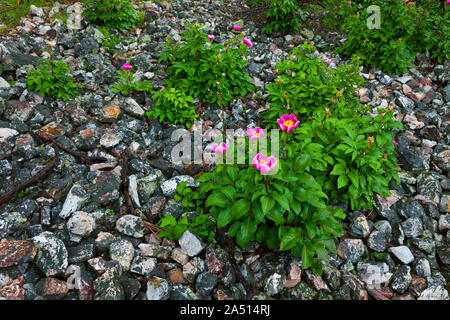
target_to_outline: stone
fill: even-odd
[[[170,295],[170,290],[168,281],[162,278],[157,277],[153,277],[147,281],[147,289],[146,294],[147,300],[165,300],[169,299]]]
[[[276,273],[274,273],[267,277],[264,284],[264,289],[265,293],[269,296],[277,295],[285,286],[286,280],[286,278],[284,274]]]
[[[68,265],[68,253],[63,241],[56,237],[53,233],[46,231],[32,238],[31,241],[38,249],[37,256],[35,260],[35,263],[47,277],[57,276],[64,274]]]
[[[422,292],[418,298],[418,300],[449,300],[449,294],[445,287],[443,286],[430,286]]]
[[[144,227],[143,223],[142,218],[134,215],[125,215],[121,217],[116,221],[116,230],[123,234],[133,237],[138,238],[142,238],[144,235]]]
[[[421,219],[420,219],[416,217],[408,218],[408,219],[402,223],[402,228],[404,232],[406,237],[413,238],[415,238],[421,236],[423,232],[423,227]]]
[[[205,245],[201,239],[200,239],[194,234],[188,230],[186,230],[178,241],[180,245],[182,250],[185,251],[188,255],[192,257],[198,255],[205,247]]]
[[[145,112],[140,106],[133,98],[129,97],[128,98],[127,97],[122,105],[122,107],[126,113],[127,113],[131,116],[139,118],[144,116]]]
[[[309,285],[316,290],[320,292],[324,292],[323,291],[328,293],[331,292],[327,285],[323,280],[321,276],[316,275],[313,273],[308,269],[305,271],[306,278]]]
[[[429,262],[425,258],[421,258],[416,261],[414,265],[416,275],[423,278],[426,277],[431,276],[431,270]]]
[[[403,113],[411,113],[414,107],[414,101],[404,96],[399,96],[395,101],[402,109]]]
[[[410,273],[411,269],[409,266],[403,265],[401,265],[394,274],[391,281],[391,288],[397,292],[401,293],[401,294],[405,293],[409,286],[411,282],[412,278]]]
[[[353,263],[354,263],[358,262],[364,253],[365,251],[365,247],[361,239],[343,239],[339,244],[338,249],[337,251],[339,256],[344,259],[346,259]]]
[[[313,300],[317,298],[318,294],[318,292],[313,289],[305,282],[300,282],[298,285],[293,288],[289,290],[290,295],[291,299],[296,300]]]
[[[181,176],[176,176],[168,180],[161,184],[161,189],[164,195],[169,197],[173,196],[176,192],[176,188],[178,183],[185,181],[187,182],[186,186],[189,187],[198,187],[199,183],[195,183],[195,179],[190,176],[185,175]]]
[[[60,213],[59,214],[60,217],[64,219],[68,218],[73,212],[78,211],[83,204],[89,199],[89,197],[84,190],[80,185],[74,184],[70,190],[64,202],[63,207]]]
[[[75,211],[67,222],[67,228],[71,234],[82,237],[86,237],[90,235],[94,231],[96,227],[96,222],[94,218],[88,213],[81,211]]]
[[[409,264],[410,263],[414,260],[414,256],[412,254],[410,250],[407,246],[399,246],[395,247],[391,247],[389,250],[399,261],[405,264]]]
[[[369,289],[380,289],[381,285],[389,281],[392,275],[389,271],[389,266],[384,262],[380,263],[376,263],[368,262],[370,263],[360,262],[357,265],[358,274],[361,280],[364,281]]]
[[[138,245],[138,246],[141,251],[141,256],[151,257],[155,257],[160,259],[164,259],[164,260],[168,259],[173,249],[169,246],[167,246],[156,244],[151,243],[151,244],[142,243]]]
[[[0,78],[0,90],[7,90],[11,87],[9,83],[1,77]]]
[[[37,253],[38,249],[33,246],[31,242],[22,240],[11,240],[9,241],[4,241],[0,242],[0,268],[5,268],[33,261]]]
[[[131,266],[130,271],[141,275],[147,276],[151,275],[151,273],[154,269],[156,267],[157,261],[155,258],[151,258],[138,256],[134,258],[134,259]]]
[[[301,280],[301,276],[302,272],[301,267],[301,262],[299,261],[293,261],[288,265],[287,272],[287,278],[285,283],[285,287],[288,288],[292,288],[296,286]]]
[[[23,276],[21,276],[4,286],[0,289],[0,298],[3,298],[2,297],[7,300],[25,300],[25,290],[24,288],[25,280]]]
[[[63,298],[67,295],[69,290],[66,282],[52,277],[51,278],[47,278],[40,280],[36,286],[36,290],[38,294],[47,299],[52,300],[59,300]]]
[[[185,252],[179,248],[174,248],[176,249],[173,249],[171,256],[173,260],[180,264],[184,266],[189,260],[189,255]]]
[[[350,229],[350,231],[354,236],[366,238],[369,235],[370,231],[370,227],[365,216],[361,214],[358,214],[352,222]]]
[[[171,287],[170,296],[169,300],[199,300],[199,298],[197,294],[192,291],[189,287],[180,284],[176,284]]]
[[[387,238],[385,233],[381,231],[373,231],[369,236],[368,241],[367,239],[367,244],[369,248],[377,252],[383,252],[386,250],[387,244]]]
[[[0,238],[4,238],[5,237],[9,234],[26,226],[28,221],[27,220],[27,219],[24,215],[17,212],[6,212],[2,214],[0,214]]]
[[[95,294],[94,299],[97,300],[125,300],[125,291],[120,281],[120,270],[116,267],[111,267],[102,275],[95,280],[94,285]]]
[[[443,233],[448,232],[446,231],[450,230],[450,215],[446,214],[448,215],[441,215],[439,216],[438,227],[440,232]]]
[[[446,265],[450,265],[450,248],[447,246],[437,246],[436,249],[436,251],[442,263]]]
[[[433,175],[425,174],[420,177],[419,176],[417,183],[417,191],[427,199],[433,202],[437,205],[439,204],[440,200],[440,194],[442,193],[442,189],[438,178]]]
[[[111,243],[110,248],[110,253],[111,259],[119,262],[122,267],[124,271],[129,271],[134,257],[134,248],[131,242],[126,240],[121,239],[115,241]]]
[[[191,261],[183,265],[183,276],[186,280],[190,282],[194,282],[195,278],[198,274],[203,272],[206,271],[206,266],[205,262],[201,259],[197,257],[194,257]]]
[[[205,297],[209,295],[212,291],[216,285],[218,280],[218,276],[216,274],[208,272],[205,272],[198,275],[196,280],[195,289],[196,287],[196,292],[201,296]]]

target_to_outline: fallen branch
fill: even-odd
[[[234,257],[234,245],[233,241],[230,237],[228,240],[228,253],[231,266],[237,279],[241,282],[245,289],[247,294],[246,296],[246,300],[251,300],[253,297],[253,291],[251,287],[244,277],[243,276],[241,271]]]
[[[124,155],[122,159],[122,167],[121,174],[123,190],[124,195],[125,195],[127,207],[130,214],[135,215],[135,212],[131,197],[129,193],[129,182],[127,174],[128,168],[128,164],[129,150],[127,149],[124,153]]]
[[[152,232],[158,240],[161,240],[158,235],[163,229],[152,223],[146,220],[143,220],[143,222],[144,226]]]
[[[59,153],[55,150],[56,155],[52,162],[52,163],[45,167],[36,174],[26,181],[14,187],[0,198],[0,206],[5,203],[9,201],[12,197],[21,191],[37,182],[53,169],[58,163],[59,161]]]
[[[56,146],[65,152],[79,159],[84,163],[87,164],[91,164],[95,162],[105,162],[109,161],[107,159],[103,157],[93,156],[88,156],[84,154],[80,153],[69,148],[63,144],[51,137],[49,138],[44,137],[37,134],[31,130],[29,131],[33,138],[38,141],[50,142],[52,144]]]

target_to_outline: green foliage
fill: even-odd
[[[396,130],[404,128],[401,123],[392,119],[392,111],[379,109],[380,114],[374,117],[364,116],[341,119],[330,117],[326,114],[318,114],[315,120],[299,126],[295,138],[300,147],[308,158],[308,163],[314,170],[310,172],[321,186],[323,191],[330,197],[330,203],[345,203],[350,202],[352,210],[372,208],[372,199],[375,192],[383,196],[389,196],[389,185],[392,179],[400,183],[396,169],[397,165],[396,153],[393,142],[393,134],[392,129]]]
[[[120,30],[127,29],[127,30],[135,28],[142,20],[142,14],[133,8],[133,3],[129,1],[123,0],[86,0],[87,8],[83,11],[83,15],[91,22],[108,28],[112,28]]]
[[[304,268],[312,267],[314,272],[321,274],[321,264],[318,258],[328,259],[326,247],[335,253],[335,246],[332,236],[343,236],[343,230],[339,220],[346,216],[341,209],[333,209],[327,206],[328,197],[322,190],[321,186],[310,173],[313,169],[308,163],[308,157],[303,150],[298,149],[299,145],[294,143],[287,143],[279,159],[279,169],[275,174],[263,176],[253,166],[221,164],[216,166],[213,172],[204,173],[197,181],[202,183],[198,191],[202,199],[206,199],[205,206],[216,220],[219,228],[230,226],[226,235],[236,238],[237,243],[242,247],[246,247],[251,240],[266,244],[271,249],[289,250],[296,256],[302,256]],[[286,140],[285,134],[281,140]]]
[[[184,208],[187,208],[188,210],[192,210],[196,207],[197,212],[200,213],[202,208],[201,207],[203,203],[203,199],[199,193],[193,191],[192,188],[186,187],[186,181],[181,181],[183,182],[178,183],[176,188],[177,194],[175,194],[174,199],[178,201],[180,201]]]
[[[185,216],[178,221],[171,215],[168,215],[160,219],[159,225],[163,230],[158,235],[159,237],[164,238],[171,240],[179,239],[187,229],[200,237],[209,242],[213,242],[215,235],[214,231],[212,230],[215,224],[215,222],[211,219],[209,215],[196,215],[189,223],[187,216]]]
[[[329,108],[334,115],[341,118],[351,116],[362,109],[357,99],[352,95],[356,92],[353,86],[363,84],[363,79],[358,73],[358,66],[353,64],[341,65],[336,69],[330,69],[322,58],[312,56],[315,50],[313,46],[305,42],[301,47],[292,49],[287,59],[279,62],[276,67],[278,76],[276,80],[268,85],[268,89],[270,105],[270,109],[262,114],[263,120],[271,127],[277,126],[277,119],[284,114],[294,113],[300,121],[308,120],[314,113]]]
[[[415,33],[410,42],[412,47],[422,52],[429,51],[431,59],[436,59],[439,63],[443,63],[446,59],[450,59],[450,5],[445,5],[443,0],[428,0],[420,2],[422,4],[418,7],[419,15],[418,19],[413,20],[416,24],[415,29]]]
[[[115,215],[115,211],[112,209],[106,209],[105,213],[108,215],[113,216]]]
[[[121,38],[109,32],[108,29],[103,27],[101,30],[102,34],[105,36],[105,40],[102,42],[102,46],[110,53],[114,53],[115,46],[121,43]]]
[[[361,0],[361,7],[353,4],[351,6],[343,5],[339,12],[344,20],[341,26],[342,30],[348,32],[348,39],[344,42],[343,47],[336,48],[338,53],[342,53],[348,56],[359,56],[363,65],[371,67],[375,66],[388,73],[403,73],[413,66],[415,55],[412,49],[408,45],[408,43],[415,32],[415,24],[413,21],[418,18],[418,13],[415,7],[409,5],[403,1],[395,0]],[[372,5],[379,6],[380,10],[381,24],[380,28],[369,29],[367,23],[372,20],[373,12],[368,13],[367,8]]]
[[[134,74],[129,70],[118,70],[117,82],[111,90],[112,92],[116,93],[120,93],[123,95],[127,95],[138,92],[152,92],[153,87],[151,83],[147,81],[136,80]]]
[[[74,82],[72,78],[69,74],[69,69],[68,64],[64,61],[60,61],[54,62],[52,58],[46,59],[38,59],[40,63],[35,70],[30,71],[27,76],[26,82],[29,89],[38,92],[39,95],[44,96],[50,96],[57,99],[61,99],[64,101],[77,94],[77,89],[82,87],[82,86]]]
[[[269,0],[245,0],[246,5],[250,7],[257,7],[264,3],[265,3]]]
[[[156,118],[161,122],[167,120],[174,124],[181,123],[185,124],[189,128],[198,116],[195,112],[195,107],[191,104],[195,101],[191,96],[187,96],[180,90],[173,88],[168,88],[168,89],[157,91],[152,97],[155,102],[150,111],[146,112],[146,115]]]
[[[20,198],[22,198],[31,193],[32,191],[30,189],[26,189],[24,190],[20,190],[22,191],[18,192],[17,196]]]
[[[299,30],[301,26],[300,22],[301,20],[305,21],[306,17],[300,10],[297,0],[269,0],[269,9],[266,13],[266,17],[271,21],[264,27],[262,31],[267,33],[271,33],[274,31],[279,31],[285,33],[291,32],[295,32]]]
[[[167,71],[170,77],[165,83],[166,86],[180,89],[192,97],[199,98],[204,102],[208,102],[216,106],[225,105],[236,95],[244,95],[253,90],[250,77],[244,69],[247,61],[248,48],[242,41],[243,37],[242,33],[236,33],[234,38],[228,40],[225,44],[213,43],[207,39],[207,34],[201,31],[201,25],[193,24],[181,35],[184,41],[173,44],[171,38],[167,40],[159,61],[169,61]]]

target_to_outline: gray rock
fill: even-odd
[[[1,77],[0,78],[0,90],[7,90],[11,87],[9,83]]]
[[[425,258],[421,258],[416,261],[414,266],[415,268],[415,272],[417,276],[425,278],[426,277],[431,276],[431,270],[429,262]]]
[[[418,300],[449,300],[449,294],[445,287],[443,286],[430,286],[422,292],[418,298]]]
[[[404,232],[406,237],[413,238],[421,236],[423,232],[423,225],[421,219],[420,219],[416,217],[413,217],[406,220],[406,221],[402,223],[402,228]]]
[[[71,234],[81,237],[85,237],[90,235],[94,231],[96,227],[96,223],[94,218],[88,213],[81,211],[77,211],[72,214],[71,218],[67,221],[67,228]]]
[[[403,265],[401,265],[394,274],[391,281],[391,288],[396,291],[400,293],[405,293],[409,286],[411,282],[412,278],[410,273],[411,269],[409,266]]]
[[[440,215],[438,224],[440,233],[441,232],[442,233],[448,232],[446,231],[450,230],[450,215],[446,214],[448,215]]]
[[[204,297],[208,296],[214,288],[216,285],[218,280],[218,276],[216,274],[208,272],[200,273],[197,277],[196,284],[195,286],[198,294]]]
[[[401,107],[403,112],[406,113],[411,113],[414,107],[414,101],[404,96],[400,96],[396,99],[396,103]]]
[[[168,281],[162,278],[156,277],[152,277],[151,279],[147,281],[147,288],[146,295],[148,300],[165,300],[169,299],[170,294],[170,290]]]
[[[186,175],[182,175],[184,176],[176,176],[168,180],[161,184],[161,189],[164,195],[167,196],[173,196],[176,192],[176,188],[178,183],[185,181],[187,182],[187,187],[198,187],[199,183],[195,183],[195,179],[193,177]]]
[[[438,178],[433,175],[427,175],[425,174],[418,178],[417,184],[418,192],[422,195],[427,199],[434,202],[437,206],[439,204],[440,200],[440,194],[442,193],[442,189]]]
[[[265,280],[264,289],[265,293],[269,296],[272,296],[277,294],[285,287],[286,279],[286,278],[284,274],[277,273],[273,273]]]
[[[156,267],[157,261],[155,258],[151,258],[138,256],[134,258],[134,259],[131,266],[130,271],[139,274],[146,276],[150,276],[155,267]]]
[[[387,264],[383,262],[381,263],[371,263],[359,262],[357,265],[358,274],[361,280],[364,281],[369,289],[376,288],[376,289],[380,288],[380,285],[389,281],[392,275],[393,274],[389,272],[389,268]]]
[[[411,252],[409,248],[406,246],[398,246],[396,247],[391,247],[389,250],[396,258],[402,262],[402,263],[407,264],[411,263],[414,259],[414,257]]]
[[[193,292],[189,287],[179,284],[175,285],[173,285],[170,292],[170,300],[199,300],[199,298],[196,293]]]
[[[186,252],[188,255],[192,257],[198,255],[205,247],[205,245],[202,240],[188,230],[186,230],[178,241],[180,245],[182,250]]]
[[[14,232],[14,231],[26,226],[28,222],[26,217],[22,214],[17,212],[8,212],[0,214],[0,238],[2,238],[6,237],[9,233]]]
[[[34,5],[31,5],[30,7],[29,14],[33,16],[36,16],[42,18],[44,17],[44,13],[43,9]]]
[[[129,97],[130,98],[126,98],[124,102],[121,106],[124,110],[125,112],[134,117],[135,117],[139,118],[144,116],[145,112],[142,108],[134,99]]]
[[[63,207],[60,213],[59,214],[60,217],[64,219],[68,218],[73,212],[78,211],[83,204],[89,199],[89,197],[81,186],[77,184],[74,184],[70,190],[64,202]]]
[[[39,248],[37,256],[35,260],[36,265],[44,272],[47,277],[56,276],[64,274],[68,266],[68,253],[63,241],[50,232],[44,232],[34,237],[30,240],[35,246]]]
[[[362,237],[366,238],[369,235],[370,231],[370,227],[367,220],[365,216],[361,214],[358,214],[353,220],[350,229],[351,234],[358,237]]]
[[[110,253],[111,259],[119,262],[122,267],[124,271],[129,271],[135,254],[133,244],[129,241],[120,239],[115,241],[111,243],[110,248]]]
[[[96,292],[95,296],[95,300],[125,300],[125,291],[120,281],[120,272],[119,268],[115,267],[111,267],[101,276],[95,280],[94,285],[94,289]]]
[[[386,250],[387,244],[386,234],[384,232],[378,231],[373,231],[370,235],[367,241],[367,244],[369,248],[377,252],[383,252]]]
[[[346,259],[353,263],[354,263],[358,262],[361,258],[365,251],[365,247],[362,240],[358,239],[343,239],[340,243],[338,247],[338,253],[341,258]]]
[[[144,227],[143,223],[142,218],[134,215],[124,215],[117,220],[116,225],[116,230],[122,233],[123,234],[137,238],[142,238],[144,235]]]

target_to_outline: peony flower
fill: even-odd
[[[236,31],[240,31],[241,29],[241,27],[239,26],[235,26],[232,28]]]
[[[286,114],[281,117],[281,118],[277,120],[280,128],[282,131],[286,131],[286,129],[288,133],[298,126],[299,124],[299,122],[295,115],[295,114],[288,115]]]
[[[217,153],[221,153],[222,154],[228,150],[230,144],[226,143],[223,142],[219,144],[214,143],[212,146],[212,148],[213,152],[217,154]]]
[[[122,5],[119,5],[119,8],[122,8]]]
[[[445,4],[448,5],[450,4],[450,0],[447,0]]]
[[[243,41],[249,48],[253,46],[252,42],[248,39],[244,37],[243,40]]]
[[[124,70],[128,70],[132,69],[132,66],[130,64],[126,63],[122,66],[123,71]]]
[[[247,128],[247,133],[250,137],[250,140],[258,140],[262,138],[264,134],[264,133],[261,127],[257,127],[253,129],[249,128]]]
[[[375,141],[373,136],[369,136],[368,141],[368,143],[374,143],[374,141]]]
[[[383,158],[387,158],[387,154],[383,154]]]
[[[211,34],[206,37],[210,40],[214,40],[215,36]]]
[[[395,141],[393,141],[394,146],[396,146],[398,143]],[[449,1],[450,1],[450,0],[449,0]]]
[[[324,57],[324,61],[328,64],[332,63],[331,62],[331,59],[325,59]]]
[[[277,161],[273,156],[267,157],[260,153],[258,153],[253,159],[253,164],[255,168],[256,169],[263,173],[266,173],[274,169],[276,165]]]

